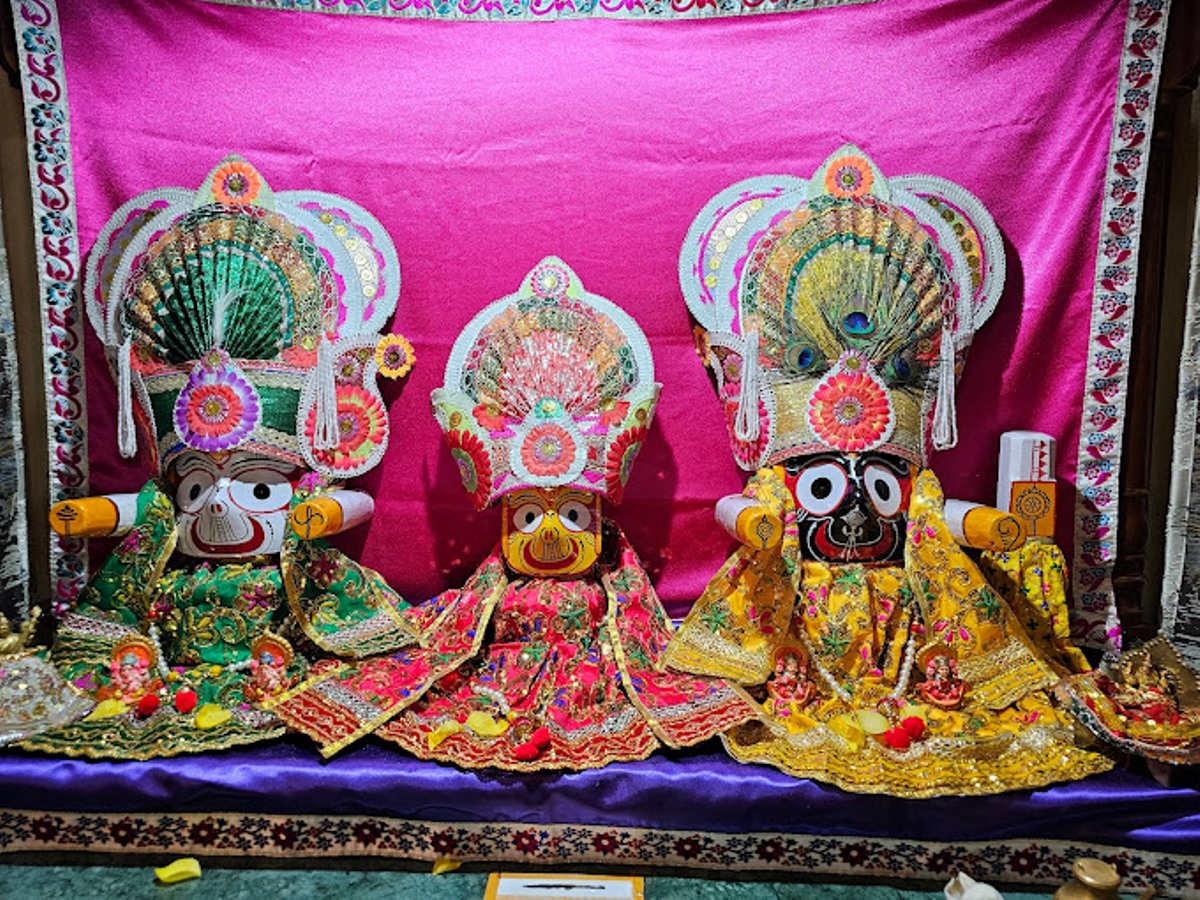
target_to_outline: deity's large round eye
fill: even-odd
[[[833,512],[841,503],[845,496],[848,486],[848,478],[844,469],[833,461],[813,465],[800,472],[795,485],[795,497],[798,505],[811,515],[823,516]]]
[[[885,518],[895,516],[900,510],[903,499],[903,491],[898,477],[890,470],[882,466],[872,464],[865,467],[863,477],[867,494],[879,515]]]
[[[544,509],[536,503],[524,503],[512,513],[512,525],[519,531],[526,534],[534,532],[542,522],[544,515]]]
[[[179,483],[176,489],[175,499],[177,507],[183,511],[189,513],[198,511],[207,500],[215,483],[215,476],[209,471],[202,469],[195,469],[187,474]]]
[[[264,468],[256,468],[238,474],[230,483],[230,497],[237,506],[246,511],[259,513],[276,511],[286,508],[290,501],[293,493],[292,484],[283,473]]]
[[[559,508],[559,517],[565,527],[570,531],[581,532],[586,530],[590,527],[592,520],[591,510],[584,503],[577,501],[568,501]]]

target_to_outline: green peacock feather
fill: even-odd
[[[220,306],[224,311],[220,325],[220,346],[236,359],[273,359],[305,333],[319,336],[333,272],[311,240],[280,217],[263,209],[210,204],[187,214],[150,245],[126,293],[125,322],[137,342],[163,362],[181,364],[198,359],[215,344],[214,313]]]

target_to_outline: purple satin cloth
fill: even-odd
[[[1074,469],[1081,426],[1098,229],[1127,3],[1122,0],[1036,0],[1008,5],[967,0],[894,0],[793,14],[687,22],[451,23],[252,9],[182,0],[60,4],[80,248],[85,254],[112,211],[138,192],[161,186],[197,186],[225,153],[240,152],[279,190],[316,189],[346,195],[374,212],[397,244],[404,279],[394,327],[414,341],[419,361],[407,383],[383,385],[394,428],[386,459],[362,482],[378,501],[373,522],[344,536],[344,546],[414,601],[461,584],[496,541],[495,514],[473,515],[428,406],[456,334],[483,305],[513,291],[533,264],[551,252],[571,263],[589,289],[622,305],[648,334],[663,392],[658,414],[616,516],[673,614],[684,612],[728,555],[728,540],[713,520],[713,504],[745,482],[727,450],[726,426],[696,353],[677,277],[678,253],[689,224],[710,197],[740,179],[770,172],[807,177],[843,141],[854,140],[890,175],[925,173],[949,177],[977,195],[993,214],[1008,248],[1008,282],[998,309],[975,340],[959,391],[960,446],[932,461],[950,496],[990,503],[994,497],[999,434],[1008,428],[1044,430],[1059,439],[1059,539],[1072,542]],[[88,334],[89,463],[94,491],[132,490],[145,481],[145,460],[123,462],[116,452],[114,387],[95,337]]]
[[[816,782],[794,779],[768,767],[738,765],[714,745],[578,773],[520,775],[495,771],[470,772],[413,759],[371,742],[322,763],[307,746],[285,741],[254,748],[201,756],[123,763],[57,759],[11,751],[0,753],[0,793],[7,808],[65,812],[241,812],[323,815],[363,815],[450,822],[500,821],[539,824],[579,824],[739,833],[764,832],[869,836],[934,841],[982,841],[1005,838],[1062,839],[1183,854],[1200,854],[1200,790],[1162,787],[1145,775],[1119,771],[1044,789],[983,797],[912,800],[849,793]]]

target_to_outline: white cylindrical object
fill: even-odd
[[[959,545],[969,545],[965,535],[964,522],[967,514],[973,509],[980,508],[982,504],[959,500],[947,499],[944,506],[944,518],[951,535]]]
[[[354,490],[337,490],[324,495],[336,501],[342,509],[342,522],[339,531],[345,531],[369,520],[374,513],[375,505],[373,497],[365,492]]]
[[[739,494],[732,494],[721,498],[716,505],[715,514],[716,520],[727,532],[733,538],[740,541],[737,525],[739,515],[746,509],[758,505],[756,501],[745,497]]]

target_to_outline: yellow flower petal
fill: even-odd
[[[426,736],[427,743],[430,750],[434,749],[442,743],[446,738],[463,730],[463,726],[455,720],[448,720],[440,725],[432,732]]]
[[[188,857],[176,860],[166,866],[154,870],[156,878],[164,884],[171,884],[201,877],[202,873],[200,864],[197,859]]]
[[[497,721],[485,712],[475,711],[468,715],[465,726],[479,736],[488,737],[495,737],[503,734],[508,729],[509,725],[507,721]]]
[[[214,703],[208,703],[201,707],[197,712],[194,718],[195,727],[205,730],[213,729],[229,721],[233,717],[231,712]]]
[[[86,717],[85,721],[94,721],[122,714],[127,711],[128,707],[123,701],[115,698],[109,698],[98,703],[90,714]]]
[[[866,735],[858,723],[857,717],[852,713],[846,713],[830,721],[827,727],[834,733],[841,737],[849,743],[853,751],[860,751],[865,744]]]
[[[440,857],[434,860],[432,875],[439,875],[456,870],[461,867],[461,862],[449,857]]]
[[[875,735],[882,734],[887,731],[890,727],[888,720],[881,714],[873,710],[865,710],[861,709],[856,711],[856,715],[860,726],[866,734]]]

